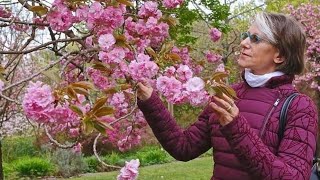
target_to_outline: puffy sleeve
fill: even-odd
[[[168,111],[158,96],[156,92],[153,92],[151,97],[145,101],[138,101],[138,107],[143,113],[154,134],[165,150],[169,152],[175,159],[183,161],[187,161],[193,159],[197,157],[211,148],[211,143],[210,138],[211,134],[208,124],[209,117],[212,112],[211,108],[207,108],[202,112],[197,121],[186,129],[181,129],[177,124],[175,120]]]

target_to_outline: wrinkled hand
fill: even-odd
[[[153,90],[154,89],[147,84],[148,83],[143,83],[139,82],[137,85],[137,96],[140,100],[144,101],[150,98],[152,94]]]
[[[222,126],[226,125],[231,122],[232,122],[235,117],[238,116],[239,112],[239,110],[237,106],[235,105],[234,100],[223,94],[223,98],[220,98],[216,96],[213,97],[215,101],[216,102],[212,102],[209,104],[213,109],[219,116],[219,121]]]

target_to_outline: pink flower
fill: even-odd
[[[4,83],[1,79],[0,81],[0,92],[1,92],[4,86]]]
[[[191,92],[195,92],[203,90],[204,86],[205,86],[204,82],[201,78],[197,77],[194,77],[190,79],[186,82],[185,87],[186,85],[186,90]]]
[[[78,143],[78,144],[74,146],[72,150],[73,150],[74,153],[80,154],[81,152],[82,147],[81,143]]]
[[[138,15],[142,18],[153,17],[157,19],[160,19],[162,15],[161,11],[159,9],[158,11],[158,6],[157,2],[149,1],[148,1],[144,3],[139,10]]]
[[[143,54],[139,54],[137,58],[137,61],[132,61],[129,65],[129,72],[133,79],[136,80],[150,79],[156,75],[159,69],[159,68],[155,62],[148,60],[151,58],[147,55]]]
[[[223,63],[222,63],[220,64],[219,64],[215,71],[216,72],[225,72],[225,67]]]
[[[164,0],[163,3],[163,5],[167,8],[172,9],[177,7],[177,6],[182,4],[183,2],[183,0]]]
[[[104,34],[100,36],[98,40],[99,45],[102,49],[102,50],[106,51],[112,46],[116,43],[116,40],[112,34]]]
[[[176,72],[179,80],[181,80],[183,82],[187,81],[189,79],[193,76],[193,72],[192,71],[189,67],[190,66],[184,65],[180,65],[180,67],[178,68]]]
[[[60,4],[60,5],[56,7],[51,11],[47,14],[47,20],[54,31],[55,30],[61,32],[68,30],[72,25],[74,21],[74,17],[72,13],[64,4]]]
[[[211,51],[207,51],[205,54],[206,57],[208,62],[213,63],[220,61],[222,58],[222,56],[218,54],[212,53]]]
[[[139,159],[135,159],[137,160],[131,160],[130,162],[126,162],[125,166],[120,170],[120,174],[117,176],[117,180],[133,180],[137,179],[138,173],[138,168],[140,164]]]
[[[216,28],[212,28],[210,31],[210,35],[211,39],[213,42],[217,42],[221,37],[222,33]]]
[[[49,120],[47,113],[49,111],[53,108],[54,108],[53,104],[54,100],[50,86],[46,85],[43,85],[43,83],[39,81],[35,82],[37,83],[30,82],[29,86],[27,87],[25,96],[24,96],[22,105],[25,112],[27,116],[28,117],[40,123],[45,122]]]

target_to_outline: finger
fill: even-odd
[[[232,106],[234,106],[235,105],[234,100],[225,94],[223,92],[223,96],[222,96],[224,100],[230,104]]]
[[[211,101],[210,105],[213,109],[221,115],[228,116],[226,115],[230,115],[229,112],[228,112],[223,108],[222,108],[216,104],[212,102]]]
[[[214,97],[215,101],[219,104],[220,104],[220,107],[223,107],[225,109],[230,109],[231,105],[226,101],[222,99],[215,96]]]

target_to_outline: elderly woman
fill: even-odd
[[[302,73],[304,69],[304,56],[306,44],[306,36],[297,22],[293,19],[282,14],[260,13],[256,17],[249,30],[241,35],[241,54],[237,61],[240,67],[244,68],[243,82],[233,86],[239,99],[235,101],[225,96],[221,98],[215,97],[200,115],[198,120],[188,128],[184,130],[178,126],[153,89],[139,82],[138,95],[139,100],[138,105],[152,129],[155,135],[165,149],[178,160],[187,161],[195,158],[213,147],[214,151],[214,172],[212,179],[236,180],[261,179],[285,179],[292,180],[309,179],[313,157],[316,147],[317,125],[317,113],[315,105],[310,98],[305,95],[301,94],[294,98],[289,108],[283,138],[278,138],[280,110],[286,98],[297,91],[292,84],[295,75]]]

